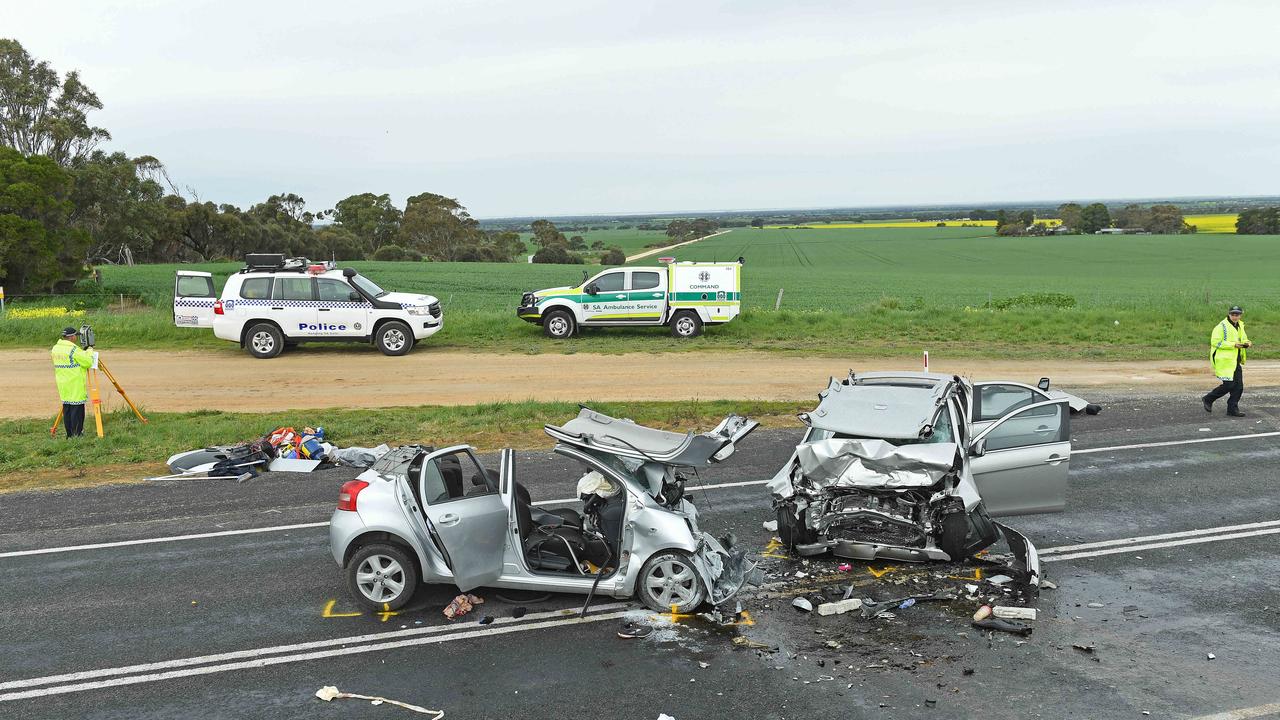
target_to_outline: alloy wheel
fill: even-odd
[[[356,582],[361,594],[376,603],[386,603],[395,600],[405,589],[405,572],[397,560],[384,555],[371,555],[362,562],[356,571]]]
[[[693,602],[698,596],[698,578],[692,567],[680,560],[670,559],[659,563],[652,568],[647,577],[643,579],[645,591],[662,607],[669,607],[675,605],[683,607]]]

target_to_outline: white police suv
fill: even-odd
[[[217,338],[237,342],[256,358],[273,358],[285,349],[305,342],[326,341],[372,342],[386,355],[405,355],[416,343],[443,329],[441,305],[434,296],[389,292],[350,268],[338,270],[330,263],[313,263],[303,258],[287,258],[278,254],[248,254],[245,267],[228,278],[220,296],[215,293],[213,277],[209,272],[181,270],[176,273],[173,312],[177,327],[212,328]]]

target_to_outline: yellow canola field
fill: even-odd
[[[887,228],[925,228],[938,226],[938,223],[943,223],[945,227],[996,227],[996,220],[978,220],[951,219],[939,221],[932,220],[926,221],[900,220],[881,222],[849,223],[805,223],[803,227],[818,229],[841,229],[862,228],[866,229]],[[1045,218],[1036,218],[1037,223],[1043,222],[1049,226],[1056,226],[1061,224],[1061,219]],[[765,227],[774,229],[792,227],[797,225],[770,225]]]
[[[1186,223],[1196,226],[1199,233],[1236,233],[1237,213],[1224,214],[1189,215],[1184,218]]]

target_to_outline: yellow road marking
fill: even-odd
[[[689,618],[693,617],[693,614],[681,614],[677,612],[678,604],[671,604],[669,613],[660,613],[655,616],[666,619],[673,623],[677,622],[680,618]]]
[[[400,614],[396,611],[391,611],[388,603],[384,603],[382,611],[377,614],[381,617],[381,622],[387,622],[390,617]]]
[[[325,605],[322,612],[322,618],[333,618],[354,617],[362,615],[362,612],[346,613],[334,613],[333,611],[337,601],[336,599],[331,599]]]
[[[878,579],[891,572],[897,569],[896,566],[887,566],[878,571],[875,568],[868,566],[867,571],[874,577]]]
[[[784,545],[778,538],[771,538],[761,554],[761,557],[765,557],[781,559],[790,559],[788,555],[777,554],[775,551],[784,547]]]
[[[969,576],[946,576],[950,579],[965,580],[978,581],[982,580],[982,573],[981,568],[975,568],[971,577]]]

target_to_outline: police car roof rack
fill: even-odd
[[[245,267],[241,269],[241,273],[264,272],[295,272],[304,273],[308,271],[308,267],[314,263],[303,257],[285,258],[284,254],[274,253],[250,253],[245,256]]]

